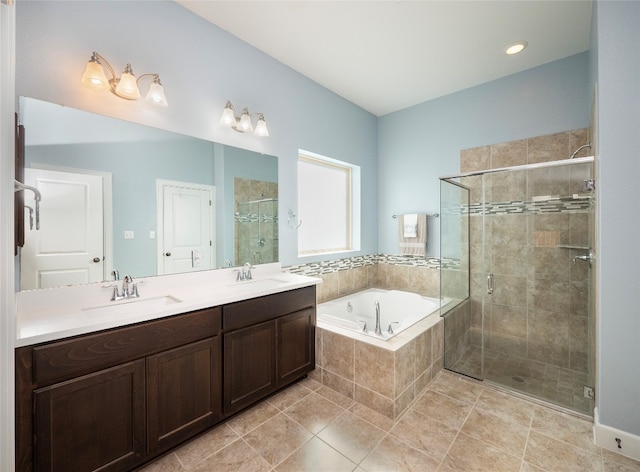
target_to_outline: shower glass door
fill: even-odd
[[[593,400],[587,396],[594,383],[595,322],[593,312],[593,278],[595,263],[593,252],[595,203],[591,185],[593,162],[565,162],[561,165],[548,164],[508,168],[460,178],[470,190],[471,199],[468,208],[470,270],[469,323],[468,343],[462,348],[458,347],[455,362],[448,364],[445,356],[445,367],[589,415],[593,413]],[[445,313],[445,355],[447,351],[448,328],[463,325],[461,315],[448,321]]]

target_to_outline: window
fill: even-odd
[[[298,256],[305,256],[358,250],[360,246],[360,167],[304,151],[300,151],[298,159],[298,214],[303,223],[298,230]]]

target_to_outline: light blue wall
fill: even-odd
[[[156,274],[156,239],[149,239],[149,230],[157,231],[156,198],[156,179],[171,180],[209,185],[214,185],[215,178],[214,171],[213,146],[210,142],[188,138],[174,140],[118,143],[102,143],[30,146],[26,150],[26,164],[29,168],[33,162],[73,168],[87,168],[111,173],[113,189],[113,244],[114,256],[113,265],[122,275],[127,274],[138,277]],[[134,231],[135,239],[124,239],[124,231]]]
[[[640,2],[603,1],[597,3],[598,137],[599,205],[599,235],[598,276],[599,280],[598,383],[597,397],[600,423],[639,436],[640,432],[640,254],[638,243],[640,230],[640,126]]]
[[[439,176],[459,174],[459,154],[460,150],[479,146],[585,127],[589,126],[590,97],[587,52],[576,55],[380,117],[378,126],[379,166],[378,186],[379,252],[398,254],[398,234],[393,214],[412,212],[436,212],[439,208]],[[439,255],[439,227],[437,219],[429,219],[428,255]]]
[[[83,1],[38,1],[22,0],[17,2],[16,73],[17,94],[153,126],[212,141],[277,156],[279,160],[280,214],[297,209],[297,150],[303,149],[358,165],[362,170],[362,250],[352,254],[368,254],[377,252],[377,121],[375,116],[347,101],[173,2]],[[126,62],[132,62],[134,73],[159,72],[170,106],[161,110],[142,101],[132,102],[119,99],[107,92],[97,92],[80,85],[80,79],[87,61],[94,50],[106,57],[120,73]],[[231,100],[239,109],[247,105],[252,111],[264,113],[271,134],[267,139],[241,134],[219,125],[218,121],[226,100]],[[281,221],[279,229],[281,262],[285,265],[297,264],[297,233]]]

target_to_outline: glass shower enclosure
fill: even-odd
[[[445,368],[588,415],[593,415],[593,391],[595,362],[594,265],[595,196],[593,174],[593,158],[589,157],[482,171],[441,178],[441,294],[445,327]]]

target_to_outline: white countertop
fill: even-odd
[[[238,282],[233,268],[136,279],[140,297],[115,301],[110,301],[114,288],[104,288],[116,282],[108,282],[78,286],[20,292],[16,294],[16,347],[40,343],[151,320],[178,314],[318,284],[322,279],[292,274],[282,271],[280,263],[257,265],[252,270],[252,280]],[[118,281],[118,288],[122,288],[122,281]]]

